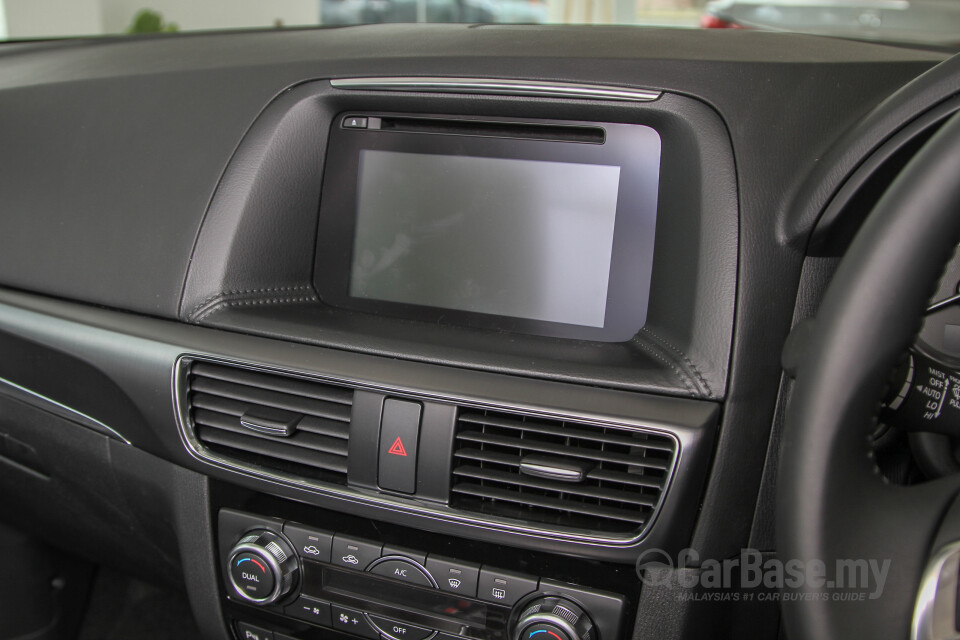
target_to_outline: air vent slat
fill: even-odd
[[[280,472],[289,476],[342,485],[346,484],[348,444],[353,391],[348,387],[275,373],[259,372],[240,366],[194,362],[187,377],[190,424],[199,443],[212,453],[240,467],[256,472]],[[269,414],[277,409],[289,414],[293,431],[286,434],[262,432],[241,424],[241,416]]]
[[[227,415],[236,418],[235,422],[238,427],[240,426],[240,418],[250,406],[249,404],[227,398],[220,398],[203,393],[198,393],[193,396],[193,409],[203,409]],[[307,431],[318,435],[346,439],[350,433],[348,424],[344,422],[311,416],[303,416],[296,428],[300,431]]]
[[[192,373],[198,376],[230,382],[246,386],[252,386],[292,395],[296,395],[351,406],[353,401],[353,392],[350,388],[336,386],[285,376],[258,372],[240,368],[201,362],[196,362],[192,368]]]
[[[588,485],[581,485],[551,481],[471,466],[458,466],[454,471],[455,476],[506,484],[558,492],[562,494],[573,496],[580,496],[610,500],[641,506],[652,507],[656,504],[656,497],[646,497],[640,493],[609,489],[601,489]]]
[[[246,428],[241,426],[238,419],[232,416],[205,409],[198,408],[193,409],[192,417],[195,424],[227,431],[231,431],[248,435],[252,435],[250,431]]]
[[[289,446],[276,441],[256,438],[217,429],[201,426],[198,433],[200,440],[245,452],[249,452],[281,460],[291,461],[299,464],[342,473],[346,473],[347,469],[345,457],[325,454],[293,446]]]
[[[565,445],[545,442],[532,438],[521,438],[510,436],[497,435],[473,431],[465,431],[458,434],[457,439],[478,443],[508,447],[529,451],[533,451],[600,461],[616,462],[626,465],[662,470],[667,468],[668,462],[664,460],[604,451],[597,449],[578,448]]]
[[[662,501],[676,458],[676,442],[672,437],[642,428],[593,423],[585,421],[524,415],[491,409],[468,409],[458,415],[451,486],[451,507],[528,523],[544,523],[570,530],[623,534],[639,534],[652,520]],[[571,469],[580,471],[570,477]]]
[[[663,480],[653,476],[643,475],[635,473],[620,472],[601,469],[595,469],[588,472],[587,479],[606,481],[640,487],[656,488],[659,489],[663,487]]]
[[[642,512],[598,506],[566,500],[537,496],[526,493],[522,494],[506,490],[497,489],[470,483],[454,484],[453,492],[472,496],[476,496],[558,511],[565,511],[583,515],[615,520],[642,525],[646,520]]]
[[[349,435],[349,423],[310,416],[304,416],[297,426],[298,431],[307,432],[325,436],[344,439],[348,439]]]
[[[662,488],[662,478],[658,480],[655,476],[599,469],[593,469],[588,472],[587,479],[600,480],[640,487]],[[521,456],[500,453],[471,448],[464,448],[455,451],[455,457],[474,461],[491,463],[518,468],[522,460]]]
[[[510,419],[497,416],[488,416],[476,413],[465,413],[460,416],[459,421],[480,425],[487,425],[522,431],[562,437],[629,446],[635,446],[639,443],[637,438],[628,436],[605,433],[599,429],[592,431],[565,426],[552,426],[532,420]],[[646,449],[672,452],[673,444],[650,439],[641,441]],[[648,437],[641,432],[637,432],[643,438]]]
[[[519,467],[522,460],[520,455],[505,454],[473,448],[463,448],[455,451],[455,457],[484,462],[488,462],[511,466],[515,467]]]
[[[350,420],[350,407],[336,403],[331,403],[298,396],[290,396],[277,392],[239,385],[224,381],[195,378],[191,384],[194,391],[201,392],[262,406],[324,418],[346,421]]]
[[[292,436],[284,438],[271,438],[272,441],[289,446],[293,446],[341,456],[347,456],[347,447],[346,440],[330,437],[326,437],[306,432],[299,432]],[[197,410],[194,415],[194,420],[197,425],[209,427],[249,437],[259,435],[240,425],[239,421],[231,417],[202,410]]]
[[[246,412],[250,405],[242,402],[201,393],[197,393],[191,398],[194,409],[202,409],[237,418],[235,422],[239,428],[239,418]],[[344,422],[311,416],[303,416],[296,428],[300,431],[304,431],[321,435],[345,439],[348,438],[349,428],[348,423]]]
[[[207,410],[239,418],[249,408],[249,404],[243,402],[222,397],[198,392],[193,394],[191,399],[193,408]]]

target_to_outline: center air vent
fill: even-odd
[[[278,374],[255,371],[235,366],[195,361],[190,367],[187,382],[190,422],[197,440],[209,451],[241,466],[259,471],[273,471],[343,485],[347,479],[347,454],[353,390],[339,385]]]
[[[461,510],[594,532],[619,533],[639,532],[650,522],[659,505],[674,465],[676,446],[674,439],[666,435],[623,427],[603,426],[577,421],[529,417],[498,411],[465,409],[459,414],[453,470],[451,505]]]

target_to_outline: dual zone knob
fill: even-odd
[[[255,530],[245,535],[231,550],[229,561],[229,573],[231,585],[237,595],[252,603],[263,605],[270,604],[281,599],[291,591],[295,585],[299,568],[295,552],[282,537],[268,530]]]
[[[596,634],[593,622],[581,607],[563,598],[549,596],[533,600],[521,613],[516,626],[516,640],[595,640]]]

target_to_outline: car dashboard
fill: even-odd
[[[512,639],[546,633],[561,639],[735,637],[745,629],[776,638],[778,607],[761,599],[726,609],[678,593],[684,586],[640,580],[643,563],[694,548],[700,558],[726,558],[746,547],[773,552],[772,487],[788,381],[779,358],[790,328],[812,314],[845,246],[890,176],[959,105],[957,78],[940,52],[791,34],[593,27],[388,25],[3,45],[0,55],[0,472],[4,521],[47,544],[184,594],[204,638]]]

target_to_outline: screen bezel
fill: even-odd
[[[661,134],[649,126],[612,123],[594,123],[483,118],[482,122],[521,122],[532,125],[591,126],[604,129],[603,144],[582,142],[393,131],[386,129],[358,129],[342,127],[345,112],[334,118],[327,153],[321,198],[314,283],[323,302],[332,306],[376,315],[498,331],[605,342],[628,342],[646,323],[652,272],[662,154]],[[620,178],[608,284],[604,327],[593,327],[355,297],[350,295],[350,280],[355,238],[360,157],[362,150],[371,150],[620,166]],[[351,116],[376,118],[394,115],[350,112]]]

